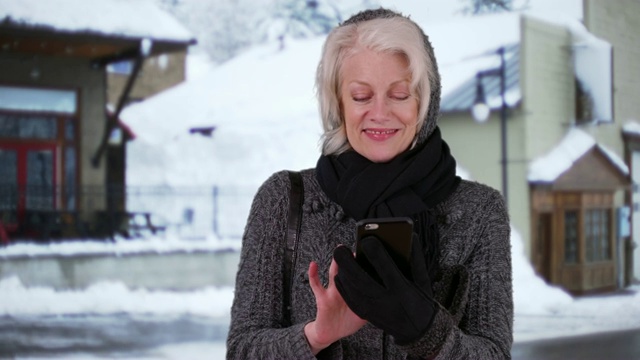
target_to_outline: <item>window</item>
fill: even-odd
[[[55,112],[75,114],[77,110],[77,105],[76,92],[72,90],[62,90],[46,89],[30,88],[7,86],[0,86],[0,109],[19,111],[27,111],[31,112],[38,111]]]
[[[578,254],[579,254],[578,249],[579,238],[578,231],[578,211],[573,210],[565,212],[565,219],[564,223],[565,233],[564,260],[565,264],[577,264],[579,259]]]
[[[587,262],[594,262],[611,260],[610,232],[611,222],[610,210],[606,209],[590,209],[585,212],[585,234],[586,256]]]
[[[578,91],[576,95],[576,100],[582,102],[582,107],[580,112],[576,115],[578,120],[593,122],[611,122],[613,119],[613,98],[612,94],[613,82],[613,54],[611,44],[603,41],[596,42],[585,42],[578,46],[574,46],[573,50],[574,60],[574,69],[577,83],[576,87]]]
[[[55,117],[51,116],[46,116],[27,114],[4,114],[0,113],[0,137],[5,138],[32,139],[55,139],[57,135],[57,121]]]
[[[113,63],[110,63],[107,67],[108,72],[113,73],[126,75],[130,75],[132,73],[133,69],[133,62],[130,60],[124,60],[122,61],[117,62]]]

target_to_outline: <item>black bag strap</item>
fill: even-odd
[[[296,259],[300,228],[303,199],[303,182],[300,172],[294,171],[288,171],[291,187],[289,203],[286,238],[285,237],[284,268],[283,309],[284,320],[289,326],[291,322],[290,312],[291,310],[291,290],[294,267]]]

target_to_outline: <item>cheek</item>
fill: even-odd
[[[348,105],[343,107],[343,116],[345,123],[346,128],[353,128],[358,127],[361,121],[362,117],[362,111],[359,111],[357,107]]]

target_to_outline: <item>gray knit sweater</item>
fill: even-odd
[[[416,343],[406,346],[397,346],[392,338],[370,324],[366,325],[356,333],[333,344],[316,355],[321,359],[401,359],[424,358],[451,359],[510,359],[513,316],[509,219],[501,194],[491,188],[474,182],[462,181],[456,191],[435,209],[439,218],[441,275],[434,283],[435,296],[440,308],[430,330]],[[311,261],[317,261],[322,282],[326,285],[333,249],[340,244],[354,247],[355,220],[346,216],[339,205],[331,201],[320,188],[313,170],[303,170],[304,198],[301,231],[292,283],[291,306],[291,326],[283,327],[283,260],[290,182],[286,172],[279,172],[270,177],[260,188],[254,199],[245,231],[235,290],[227,348],[227,359],[314,359],[303,332],[304,325],[314,319],[316,310],[314,297],[308,282],[307,270]]]

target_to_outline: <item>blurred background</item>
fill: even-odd
[[[515,313],[514,358],[553,358],[557,347],[574,348],[575,339],[607,339],[607,358],[640,358],[640,154],[640,17],[640,0],[398,0],[98,0],[0,0],[0,358],[223,358],[242,234],[253,196],[264,180],[277,170],[313,168],[318,158],[321,129],[313,81],[323,42],[331,28],[360,10],[385,6],[408,15],[421,26],[434,46],[442,81],[440,128],[457,161],[459,175],[498,188],[507,200],[512,223]]]

